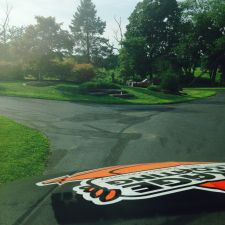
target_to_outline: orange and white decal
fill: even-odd
[[[36,184],[39,186],[45,186],[54,184],[63,185],[67,183],[76,182],[80,183],[73,188],[76,193],[82,195],[87,200],[99,205],[104,205],[113,204],[125,200],[135,200],[153,198],[161,196],[194,189],[198,189],[216,192],[225,192],[225,163],[175,162],[167,162],[165,163],[157,163],[141,164],[122,166],[115,166],[78,173],[48,180]]]

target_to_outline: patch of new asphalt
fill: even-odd
[[[35,183],[45,179],[67,174],[73,171],[90,169],[121,164],[126,164],[169,161],[210,161],[225,162],[225,147],[225,94],[221,93],[213,97],[183,104],[150,106],[127,106],[83,104],[65,102],[9,97],[0,97],[0,115],[4,115],[23,124],[39,130],[49,137],[51,144],[51,152],[45,178],[35,178],[31,180],[18,181],[0,187],[0,225],[41,225],[58,224],[52,208],[50,195],[56,187],[38,188]],[[161,225],[168,224],[186,224],[191,225],[208,224],[223,225],[225,216],[224,212],[216,212],[215,214],[211,213],[192,215],[162,216],[120,221],[112,221],[106,224],[130,225],[143,224]],[[104,220],[102,223],[90,223],[93,224],[105,224]]]
[[[111,105],[82,104],[66,102],[23,98],[5,97],[0,97],[0,114],[4,115],[21,123],[41,131],[50,138],[51,148],[51,152],[47,169],[46,174],[60,173],[79,170],[84,170],[121,164],[126,164],[167,161],[225,161],[225,153],[224,149],[225,143],[225,94],[221,93],[213,97],[183,104],[171,105],[145,106],[131,106],[125,105],[121,106]]]

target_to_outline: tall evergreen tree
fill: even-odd
[[[108,42],[109,41],[102,37],[103,34],[106,26],[106,23],[101,20],[97,15],[97,12],[95,6],[92,1],[93,0],[81,0],[76,12],[73,17],[72,22],[70,28],[72,33],[74,37],[75,51],[76,52],[84,56],[85,56],[86,60],[87,63],[91,63],[93,59],[97,55],[101,54],[101,50],[105,49],[104,48],[103,46],[107,46]]]

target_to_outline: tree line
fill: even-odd
[[[202,73],[198,74],[200,78],[206,71],[209,75],[212,86],[216,81],[216,77],[223,85],[225,82],[225,2],[220,0],[187,0],[179,2],[175,0],[144,0],[136,6],[134,11],[130,16],[124,43],[120,53],[120,66],[125,80],[133,76],[137,76],[143,78],[147,75],[151,79],[159,80],[171,83],[183,83],[187,85],[195,82],[195,72],[197,68],[201,68]]]
[[[103,35],[106,25],[97,15],[96,7],[91,0],[81,0],[79,5],[72,19],[69,31],[62,28],[63,23],[57,23],[55,17],[49,17],[35,16],[36,24],[22,27],[9,26],[9,22],[11,10],[7,5],[5,12],[5,20],[0,27],[0,79],[21,79],[24,75],[31,76],[37,79],[52,78],[63,80],[69,79],[75,81],[81,79],[83,74],[85,75],[87,80],[93,77],[94,73],[94,67],[103,67],[110,64],[106,61],[114,56],[113,47]]]
[[[24,75],[33,77],[37,79],[54,78],[79,82],[80,78],[84,82],[91,79],[95,76],[96,68],[114,69],[120,78],[120,83],[129,80],[140,80],[146,78],[157,84],[162,83],[175,85],[175,89],[181,85],[191,85],[207,72],[212,85],[218,82],[222,85],[225,81],[225,2],[220,0],[186,0],[182,1],[172,0],[143,0],[139,2],[130,16],[126,31],[120,40],[120,50],[115,52],[115,47],[103,36],[106,26],[105,22],[97,16],[96,7],[91,0],[80,0],[80,3],[71,21],[70,30],[62,29],[62,23],[57,23],[55,17],[36,17],[36,24],[23,27],[9,27],[9,21],[11,9],[7,6],[5,20],[0,27],[0,79],[6,79],[10,76],[14,79],[22,79]],[[195,78],[197,68],[201,68],[201,73]],[[120,30],[122,25],[117,20]]]

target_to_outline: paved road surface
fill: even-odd
[[[126,164],[150,162],[171,161],[225,161],[225,95],[221,94],[208,99],[177,105],[149,106],[107,106],[80,104],[53,101],[6,97],[0,97],[0,114],[4,115],[31,127],[38,129],[47,135],[51,142],[51,155],[46,174],[60,173],[64,174],[70,171],[90,169],[120,164]],[[0,187],[0,225],[7,225],[51,225],[58,224],[52,208],[50,194],[46,196],[46,192],[51,193],[48,188],[38,188],[33,185],[41,179],[37,178],[36,180],[30,181],[18,182]],[[84,225],[138,225],[179,225],[183,224],[188,225],[224,225],[225,213],[221,211],[209,213],[204,211],[198,214],[176,215],[167,215],[149,216],[145,218],[115,219],[106,223],[106,221],[87,223],[80,223]],[[172,200],[171,207],[174,204]],[[75,212],[79,214],[79,210]]]
[[[49,166],[46,173],[64,172],[109,166],[120,164],[168,161],[225,161],[225,94],[220,94],[208,99],[177,105],[149,106],[107,106],[80,104],[65,102],[7,97],[0,97],[0,114],[5,115],[28,126],[38,129],[47,135],[51,142],[51,152]]]

